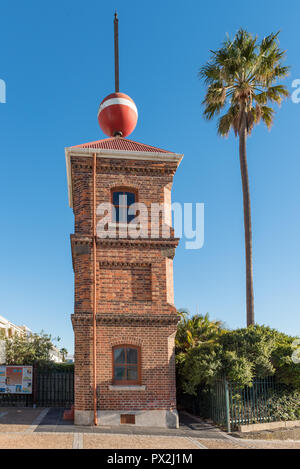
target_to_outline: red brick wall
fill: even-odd
[[[114,187],[123,186],[138,190],[138,202],[144,203],[147,207],[149,212],[149,231],[151,226],[150,211],[151,203],[171,203],[170,191],[172,186],[172,180],[177,166],[172,163],[154,163],[147,161],[143,163],[129,160],[111,160],[106,158],[97,161],[97,205],[103,203],[111,201],[111,192]],[[75,233],[90,234],[92,227],[92,171],[91,158],[76,157],[72,157],[73,205],[75,220]]]
[[[163,240],[157,231],[157,239],[133,240],[97,240],[97,374],[98,406],[103,410],[175,409],[176,404],[174,347],[177,316],[173,301],[173,258],[177,242],[174,238]],[[75,282],[75,297],[74,314],[72,318],[75,337],[75,410],[91,410],[93,405],[92,390],[92,305],[93,279],[91,236],[92,222],[92,169],[90,157],[72,157],[73,206],[75,218],[75,234],[71,236],[72,251]],[[132,187],[138,191],[138,201],[143,202],[150,208],[151,202],[170,203],[170,192],[176,167],[174,163],[163,162],[155,163],[149,161],[115,160],[97,158],[97,204],[110,201],[112,188],[120,186]],[[121,344],[136,345],[141,346],[141,385],[147,389],[136,391],[117,391],[108,389],[112,382],[112,346]],[[148,221],[150,227],[151,221],[149,216]]]
[[[156,247],[150,241],[140,247],[134,241],[127,247],[120,247],[117,241],[112,245],[98,242],[97,257],[98,272],[97,279],[98,301],[98,311],[110,313],[114,312],[119,313],[121,308],[123,312],[137,314],[145,312],[156,314],[166,313],[171,314],[175,312],[174,306],[166,300],[173,301],[173,279],[172,270],[173,260],[165,257],[170,253],[160,246]],[[92,249],[87,244],[88,254],[74,254],[80,241],[74,241],[73,253],[75,278],[75,313],[92,313],[92,286],[93,282],[92,259]],[[114,275],[122,275],[123,285],[121,295],[116,296],[120,285],[116,282],[108,282],[109,275],[112,279]],[[134,289],[131,288],[130,271],[139,274],[139,280]],[[141,287],[145,288],[146,297],[142,298],[136,296]],[[140,275],[143,270],[146,274],[142,283]],[[127,293],[123,288],[127,278]],[[151,302],[149,290],[151,285]],[[169,284],[169,292],[166,291]]]
[[[151,264],[146,265],[114,263],[112,262],[107,264],[104,266],[100,266],[99,273],[99,296],[98,294],[99,303],[115,301],[119,302],[134,301],[152,301]]]
[[[97,327],[97,338],[98,348],[97,359],[98,405],[101,410],[121,410],[164,409],[171,410],[176,408],[176,398],[174,352],[174,333],[177,325],[153,325],[133,326],[112,324],[114,325],[102,325]],[[91,355],[92,357],[92,327],[87,325],[76,326],[75,385],[75,408],[79,410],[91,410],[93,405],[92,390]],[[112,346],[122,344],[141,346],[141,385],[147,388],[143,391],[118,391],[108,389],[112,382],[113,374],[112,367]]]

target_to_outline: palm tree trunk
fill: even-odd
[[[254,324],[254,303],[253,280],[252,251],[252,237],[251,214],[248,171],[246,149],[247,134],[246,121],[246,115],[244,115],[243,123],[239,133],[239,148],[240,166],[242,182],[243,196],[244,219],[245,239],[246,269],[246,292],[247,314],[247,326]]]

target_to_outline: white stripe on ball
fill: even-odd
[[[129,107],[136,112],[136,113],[138,117],[138,113],[136,105],[131,101],[125,98],[112,98],[103,102],[100,106],[98,112],[98,116],[102,110],[109,106],[117,104],[125,105]]]

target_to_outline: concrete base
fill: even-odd
[[[76,425],[85,426],[89,426],[93,425],[93,411],[89,411],[77,410],[75,408],[74,413],[74,424]]]
[[[121,414],[131,414],[135,415],[135,425],[145,427],[179,428],[179,420],[177,410],[170,411],[168,410],[156,410],[148,411],[144,410],[130,411],[123,410],[125,411],[98,411],[98,426],[117,426],[121,425]],[[74,421],[75,425],[93,425],[93,411],[89,411],[75,410]]]

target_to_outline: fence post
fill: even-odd
[[[227,379],[226,381],[226,377],[224,380],[225,388],[225,393],[226,411],[226,420],[227,432],[230,433],[231,431],[230,412],[230,408],[229,393],[229,389]]]

